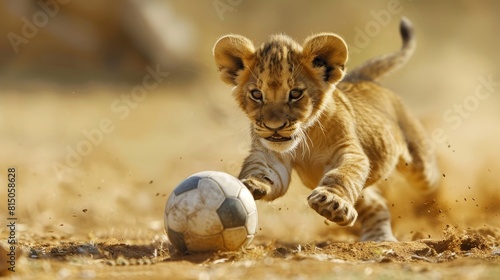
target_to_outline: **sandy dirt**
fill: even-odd
[[[163,207],[170,192],[184,177],[201,170],[221,170],[236,175],[248,147],[246,118],[238,112],[228,94],[215,101],[214,96],[227,89],[213,78],[199,83],[210,85],[214,92],[201,100],[196,94],[197,86],[192,88],[169,86],[153,92],[122,120],[109,107],[126,89],[108,88],[118,93],[104,96],[101,91],[69,94],[56,87],[36,96],[12,94],[3,95],[12,103],[21,102],[26,105],[19,114],[12,135],[32,135],[36,138],[4,137],[2,155],[16,170],[18,178],[17,235],[19,241],[15,272],[9,275],[26,279],[71,279],[75,278],[118,279],[138,279],[145,276],[160,279],[254,279],[264,277],[271,279],[325,279],[339,277],[362,278],[369,276],[378,278],[495,279],[500,273],[499,195],[497,188],[499,162],[487,152],[469,159],[464,152],[461,158],[479,165],[474,174],[461,174],[459,163],[454,163],[451,157],[460,153],[468,139],[463,137],[443,146],[439,153],[443,168],[443,183],[439,192],[430,196],[423,196],[397,177],[391,178],[384,187],[393,215],[393,228],[400,243],[357,243],[357,227],[341,228],[325,220],[308,208],[306,198],[309,192],[295,174],[289,193],[283,198],[271,203],[258,202],[259,216],[259,231],[251,246],[244,251],[182,256],[177,255],[169,243],[163,229]],[[67,164],[68,149],[76,148],[85,139],[85,131],[93,131],[104,118],[112,121],[115,130],[103,134],[102,141],[75,165],[61,173],[54,163]],[[484,136],[476,150],[492,146],[496,138]],[[8,239],[9,231],[3,226],[0,235],[3,244]],[[6,197],[6,189],[2,189],[2,196]],[[53,122],[64,119],[57,126]]]
[[[497,279],[500,269],[498,242],[500,235],[499,229],[487,229],[458,232],[450,229],[442,239],[426,239],[393,243],[350,243],[330,241],[323,241],[315,243],[285,243],[277,241],[265,241],[265,236],[261,236],[253,245],[241,252],[226,252],[180,256],[172,254],[167,242],[153,238],[148,244],[135,240],[111,240],[107,238],[94,243],[53,237],[49,240],[39,237],[30,242],[28,260],[23,261],[24,266],[21,276],[26,277],[37,275],[37,279],[73,278],[120,279],[137,279],[145,276],[157,279],[259,279],[265,277],[269,279],[328,279],[344,277],[351,279],[370,277],[389,279],[415,278],[426,279]]]
[[[179,256],[173,250],[164,232],[163,211],[167,197],[177,184],[191,174],[205,170],[217,170],[236,175],[249,148],[249,131],[247,121],[231,98],[230,89],[219,80],[209,51],[218,36],[231,32],[243,33],[260,42],[270,34],[284,31],[300,40],[313,32],[331,30],[341,33],[352,47],[356,29],[374,20],[369,11],[384,9],[386,3],[371,4],[364,9],[358,4],[341,4],[349,16],[333,17],[320,7],[311,8],[308,26],[283,14],[280,21],[254,20],[275,16],[279,1],[268,1],[258,9],[244,1],[235,13],[227,13],[223,22],[219,20],[212,6],[180,7],[182,13],[205,30],[199,34],[198,78],[181,84],[171,75],[139,100],[129,100],[134,85],[99,81],[73,85],[32,79],[0,90],[0,273],[13,279],[393,279],[500,279],[500,158],[499,99],[498,38],[492,35],[498,32],[497,4],[472,4],[464,1],[452,11],[444,4],[405,2],[404,14],[413,20],[417,28],[419,47],[411,63],[382,82],[398,93],[408,106],[422,121],[435,143],[442,172],[442,183],[437,193],[424,196],[396,175],[381,186],[390,206],[396,243],[357,243],[358,226],[343,228],[325,220],[308,207],[306,198],[311,191],[303,187],[296,173],[292,175],[292,184],[286,196],[272,203],[258,202],[259,226],[255,241],[244,251]],[[349,68],[372,56],[395,49],[399,44],[397,21],[393,20],[358,53],[351,53]],[[8,272],[9,239],[7,193],[8,168],[16,169],[16,225],[15,272]],[[305,3],[299,11],[309,11]],[[467,109],[460,114],[457,105]],[[478,87],[483,95],[477,97]]]

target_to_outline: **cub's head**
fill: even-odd
[[[323,33],[307,38],[302,46],[290,38],[284,35],[276,35],[256,49],[251,41],[240,35],[228,35],[219,39],[215,45],[214,52],[215,61],[223,81],[235,87],[233,93],[239,105],[252,122],[253,135],[259,139],[266,148],[279,152],[290,152],[304,139],[307,128],[315,124],[327,105],[332,102],[332,94],[335,89],[335,85],[344,77],[344,66],[347,60],[347,47],[343,39],[334,34]]]

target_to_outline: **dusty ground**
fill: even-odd
[[[146,276],[155,279],[259,279],[265,278],[270,279],[328,279],[346,277],[353,279],[371,277],[386,279],[447,279],[452,277],[456,279],[496,279],[500,273],[500,256],[499,242],[500,232],[496,229],[489,228],[480,230],[470,230],[462,232],[449,231],[442,239],[426,239],[396,243],[351,243],[327,241],[304,243],[286,243],[265,240],[265,236],[261,236],[246,251],[184,256],[172,255],[170,249],[165,240],[151,235],[150,242],[134,240],[117,240],[113,238],[104,238],[93,242],[73,240],[67,237],[33,238],[32,242],[24,241],[23,245],[29,248],[28,259],[22,261],[23,269],[17,274],[38,279],[72,278],[105,279],[139,279]]]
[[[495,279],[500,273],[500,247],[498,175],[499,162],[494,152],[485,153],[495,140],[497,131],[492,130],[474,144],[469,144],[469,137],[463,136],[441,146],[440,153],[444,176],[441,192],[425,198],[396,176],[384,187],[393,211],[395,235],[402,243],[356,243],[356,228],[344,229],[327,222],[308,208],[305,198],[308,193],[295,175],[290,191],[284,198],[272,203],[259,203],[259,232],[251,247],[242,252],[179,256],[171,249],[163,229],[163,207],[169,193],[183,178],[197,171],[211,169],[236,174],[248,147],[247,128],[244,117],[235,109],[225,86],[218,84],[214,78],[199,83],[214,90],[204,98],[199,98],[194,87],[167,86],[151,93],[123,119],[108,107],[127,89],[108,87],[117,94],[103,95],[101,91],[68,93],[57,87],[37,95],[8,93],[3,96],[11,104],[21,103],[26,105],[17,109],[16,122],[3,127],[11,133],[3,133],[2,176],[6,176],[7,165],[16,167],[18,179],[17,196],[17,235],[22,253],[18,251],[14,277],[40,279],[100,278],[105,279],[139,279],[144,276],[161,279],[256,279],[264,276],[270,279],[320,279],[336,277],[420,278]],[[93,131],[103,119],[110,119],[115,127],[74,166],[59,174],[54,168],[54,161],[66,165],[67,147],[74,148],[86,139],[83,131]],[[461,174],[469,161],[479,167],[470,174]],[[493,113],[489,113],[484,117],[476,120],[487,127]],[[0,230],[0,241],[6,242],[9,233],[3,226]],[[471,157],[464,151],[467,145],[478,152]],[[6,189],[2,189],[2,197],[6,197]],[[7,218],[2,209],[2,221]],[[454,156],[462,159],[454,163]],[[4,116],[4,124],[10,124]],[[4,112],[10,109],[3,105]]]
[[[356,228],[346,229],[327,222],[308,207],[305,199],[309,193],[294,174],[289,194],[273,203],[258,202],[259,230],[254,241],[246,251],[200,255],[178,256],[172,251],[163,229],[163,209],[167,197],[176,184],[191,174],[203,170],[217,170],[236,175],[248,150],[249,138],[247,120],[237,109],[230,95],[230,88],[219,82],[209,51],[218,36],[228,32],[243,33],[260,42],[270,34],[283,31],[301,40],[315,31],[337,31],[355,48],[355,27],[362,28],[373,19],[371,12],[387,7],[387,1],[360,5],[351,1],[313,7],[308,2],[281,13],[276,12],[281,1],[266,1],[254,6],[244,0],[236,11],[226,13],[223,21],[218,18],[212,7],[187,5],[181,12],[202,28],[199,35],[198,78],[187,83],[178,83],[173,74],[140,100],[128,101],[134,85],[99,81],[74,85],[33,79],[2,86],[0,97],[0,244],[5,244],[9,237],[7,203],[7,169],[15,166],[17,175],[16,210],[16,272],[7,275],[15,279],[145,279],[295,279],[500,279],[500,150],[499,107],[500,77],[498,58],[499,40],[496,36],[498,2],[471,3],[463,1],[456,5],[405,1],[403,12],[416,24],[419,47],[414,59],[404,68],[382,83],[396,91],[423,122],[436,143],[443,178],[439,193],[424,197],[395,175],[383,187],[392,210],[394,232],[400,243],[357,243]],[[352,53],[349,68],[372,56],[395,49],[399,44],[396,20],[392,20],[360,53]],[[28,58],[3,72],[22,73]],[[6,252],[0,252],[0,270],[4,269]],[[480,100],[475,96],[478,88],[489,96]],[[330,13],[342,6],[342,15],[332,17]],[[492,81],[485,92],[484,79]],[[455,110],[460,106],[467,109],[461,113]],[[309,23],[297,20],[305,17]]]

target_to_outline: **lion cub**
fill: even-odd
[[[218,40],[214,48],[215,61],[223,81],[234,86],[233,94],[238,104],[251,121],[252,141],[251,153],[245,160],[239,177],[254,195],[255,199],[273,200],[284,195],[289,187],[292,169],[296,170],[303,183],[314,191],[307,197],[309,206],[322,216],[342,226],[351,226],[358,218],[362,224],[361,241],[396,241],[391,229],[389,210],[384,199],[375,187],[380,180],[386,178],[396,169],[404,174],[421,190],[429,191],[435,188],[439,179],[434,153],[424,146],[426,135],[420,123],[411,116],[395,94],[379,85],[376,81],[386,74],[406,63],[416,47],[413,29],[409,20],[403,18],[399,27],[404,44],[399,51],[371,60],[345,75],[345,66],[348,56],[347,45],[340,36],[330,33],[322,33],[308,37],[301,46],[286,35],[276,35],[256,49],[250,40],[240,35],[227,35]]]

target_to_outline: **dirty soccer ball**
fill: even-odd
[[[192,252],[220,251],[235,250],[247,246],[253,239],[256,232],[257,222],[257,210],[255,202],[249,190],[236,178],[223,172],[205,171],[190,176],[178,185],[167,200],[164,218],[166,232],[170,241],[179,253]]]

